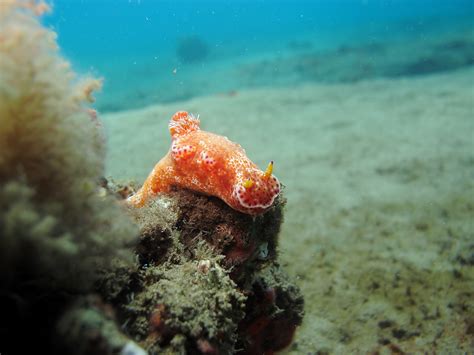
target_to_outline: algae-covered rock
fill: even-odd
[[[301,322],[303,315],[303,299],[297,287],[289,281],[276,261],[277,238],[283,216],[282,211],[286,199],[280,197],[268,212],[255,218],[236,211],[217,198],[175,188],[171,193],[159,195],[141,208],[131,208],[129,212],[139,226],[141,231],[137,248],[139,269],[128,276],[130,281],[118,297],[109,299],[116,305],[127,332],[141,345],[151,353],[161,354],[174,353],[196,353],[211,354],[240,352],[244,354],[256,354],[281,350],[291,342],[295,329]],[[110,183],[109,189],[122,188]],[[110,294],[106,286],[102,294]]]
[[[177,264],[166,263],[159,266],[151,266],[143,270],[140,276],[143,283],[143,289],[135,294],[133,301],[127,305],[131,319],[127,328],[153,352],[168,346],[169,342],[177,335],[182,335],[186,337],[187,349],[198,350],[201,342],[206,342],[214,348],[224,352],[231,353],[237,337],[237,325],[243,317],[244,304],[246,297],[236,286],[227,273],[218,263],[216,259],[211,257],[211,259],[187,261]]]
[[[239,285],[249,281],[255,268],[269,260],[276,258],[277,239],[283,218],[282,210],[286,202],[280,195],[273,208],[269,209],[265,214],[254,217],[243,213],[237,213],[218,198],[205,196],[184,191],[177,191],[171,194],[177,201],[179,210],[176,227],[180,232],[180,240],[186,246],[189,253],[193,254],[199,240],[205,240],[215,253],[224,255],[223,265],[231,270],[232,277]],[[199,234],[200,238],[195,238]]]
[[[281,269],[277,262],[273,261],[254,274],[252,285],[248,292],[248,300],[245,311],[245,318],[239,325],[239,342],[236,348],[244,348],[248,354],[258,354],[280,350],[288,346],[291,342],[296,328],[301,322],[304,312],[303,308],[304,304],[303,298],[298,287],[292,283]]]

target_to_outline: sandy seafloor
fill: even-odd
[[[306,302],[304,323],[298,330],[294,342],[287,351],[292,354],[357,353],[381,352],[386,353],[424,353],[455,354],[470,353],[474,347],[474,130],[473,97],[474,68],[440,74],[406,79],[379,79],[351,84],[311,84],[274,89],[254,89],[192,99],[187,101],[103,115],[108,144],[107,172],[117,180],[143,180],[154,165],[168,150],[170,143],[167,126],[170,116],[178,109],[200,114],[203,129],[222,134],[241,144],[253,160],[263,168],[270,159],[275,161],[275,173],[285,185],[284,193],[288,200],[285,220],[280,238],[280,261],[302,290]]]

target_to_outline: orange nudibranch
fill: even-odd
[[[181,110],[172,116],[169,124],[169,128],[172,139],[172,144],[168,154],[158,162],[139,191],[128,199],[129,203],[137,207],[143,206],[147,200],[159,193],[170,191],[172,186],[177,186],[220,198],[235,210],[252,215],[261,214],[271,207],[281,188],[278,179],[272,175],[273,167],[273,161],[269,164],[265,172],[260,170],[246,155],[244,149],[239,145],[222,136],[201,130],[199,118]]]

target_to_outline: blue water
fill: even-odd
[[[314,54],[334,50],[341,46],[360,46],[368,44],[422,40],[452,31],[464,34],[473,27],[473,0],[316,0],[312,1],[294,0],[216,0],[212,1],[130,0],[57,0],[52,3],[55,11],[43,20],[57,31],[62,52],[71,60],[78,71],[105,77],[105,86],[97,107],[103,111],[112,111],[189,98],[194,96],[211,94],[261,85],[293,85],[308,78],[306,71],[300,75],[285,69],[285,64],[273,60],[291,57],[300,60],[294,55],[303,52]],[[192,35],[206,45],[206,56],[201,60],[188,64],[176,52],[179,41]],[[278,75],[274,81],[267,72],[256,69],[252,79],[246,80],[240,74],[248,69],[251,63],[265,62],[275,66]],[[344,80],[330,74],[316,77],[313,81],[333,81]],[[126,98],[127,107],[122,105]],[[401,58],[406,54],[399,52]]]

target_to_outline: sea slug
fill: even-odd
[[[274,162],[270,162],[265,172],[260,170],[246,155],[244,149],[239,145],[222,136],[201,130],[199,118],[184,111],[180,111],[173,115],[169,124],[169,128],[172,139],[172,144],[168,154],[158,162],[139,191],[128,199],[129,203],[137,207],[143,206],[149,198],[159,193],[170,191],[173,185],[179,187],[218,197],[234,209],[247,214],[254,215],[261,214],[271,207],[281,190],[279,180],[272,174]]]

